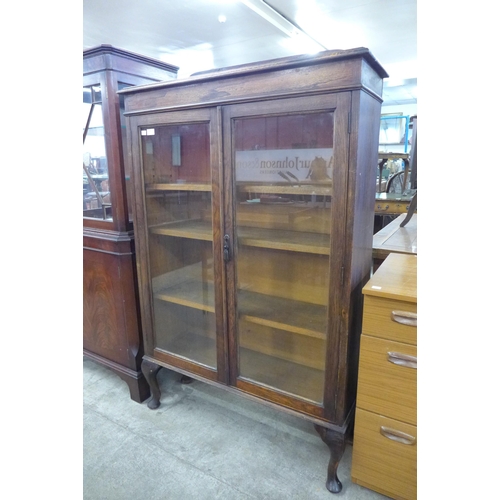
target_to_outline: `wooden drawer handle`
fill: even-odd
[[[385,437],[394,441],[407,445],[414,445],[416,441],[415,437],[400,431],[383,426],[380,426],[380,433]]]
[[[395,311],[397,310],[391,312],[391,319],[396,322],[404,325],[413,326],[417,327],[417,314],[415,313],[404,311]]]
[[[388,361],[394,364],[410,368],[417,368],[417,357],[401,353],[395,352],[388,352],[387,355]]]

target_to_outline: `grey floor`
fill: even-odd
[[[349,444],[337,471],[344,490],[335,496],[326,490],[325,483],[329,452],[309,421],[269,408],[246,398],[197,381],[187,385],[180,384],[178,374],[162,369],[158,376],[162,392],[161,407],[151,411],[145,403],[139,404],[130,399],[127,385],[115,373],[84,357],[83,368],[83,483],[85,500],[169,500],[262,499],[333,500],[338,499],[361,500],[379,500],[388,498],[350,482],[352,449]]]

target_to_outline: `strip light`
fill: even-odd
[[[239,0],[244,4],[255,12],[264,19],[279,29],[284,33],[290,37],[293,38],[300,36],[308,38],[312,42],[313,42],[324,50],[328,48],[315,40],[305,32],[296,26],[267,3],[262,0]]]

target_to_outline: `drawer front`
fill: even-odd
[[[351,473],[353,482],[363,485],[393,498],[404,499],[408,500],[417,498],[417,427],[397,421],[357,408],[356,412],[354,432],[352,468]]]
[[[364,298],[363,321],[363,333],[368,335],[411,344],[417,345],[417,331],[416,322],[417,304],[408,302],[365,295]]]
[[[417,425],[417,371],[416,366],[417,350],[416,346],[371,337],[362,334],[361,341],[358,377],[357,406],[398,420]]]

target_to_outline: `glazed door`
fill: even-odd
[[[131,119],[131,129],[140,150],[136,154],[135,183],[141,183],[143,191],[143,202],[137,206],[139,254],[139,265],[144,319],[148,334],[146,340],[146,354],[168,365],[223,382],[227,382],[224,309],[222,302],[223,294],[221,280],[222,272],[220,177],[222,170],[220,162],[220,121],[217,109],[205,109],[193,111],[165,113]]]
[[[224,148],[225,186],[227,214],[225,233],[231,243],[231,254],[227,262],[230,362],[230,381],[240,389],[292,408],[320,417],[324,416],[325,393],[331,400],[332,376],[326,370],[328,356],[334,357],[336,324],[334,304],[341,280],[344,237],[347,178],[349,93],[341,94],[277,100],[254,104],[233,105],[224,109]]]

